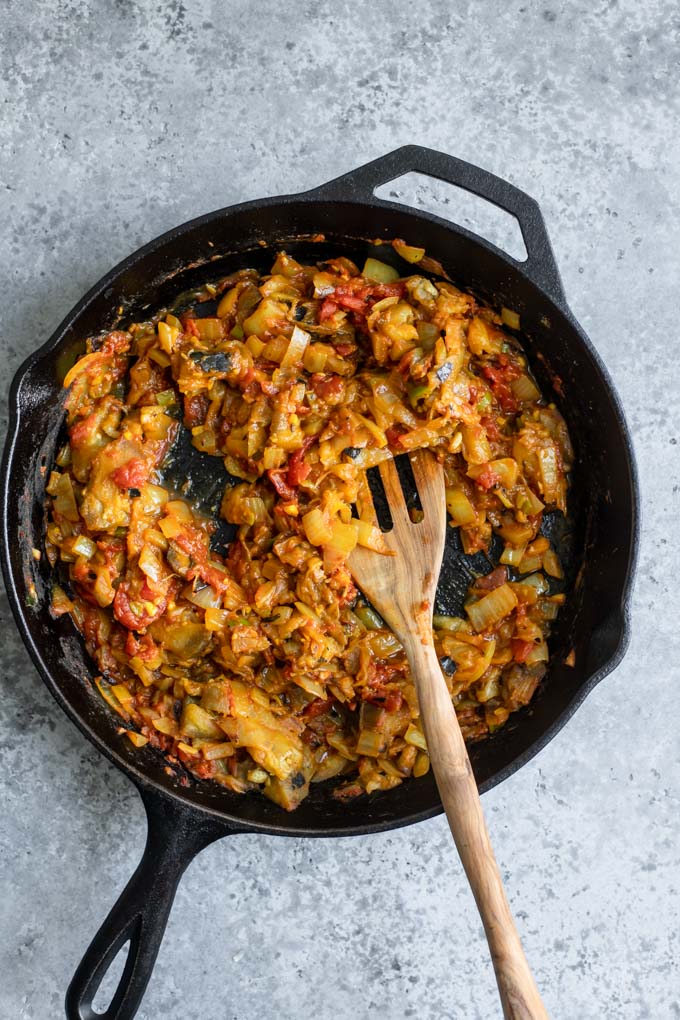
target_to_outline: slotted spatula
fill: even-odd
[[[420,451],[409,455],[423,513],[420,523],[411,522],[395,461],[382,461],[379,468],[394,527],[383,536],[391,556],[358,547],[349,555],[349,567],[358,586],[401,641],[415,679],[422,721],[434,774],[453,837],[482,918],[498,984],[505,1020],[547,1020],[548,1016],[530,970],[509,907],[488,834],[479,795],[461,731],[434,648],[432,632],[433,605],[444,549],[446,524],[445,491],[442,468],[431,453]]]

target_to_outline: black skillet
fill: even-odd
[[[49,570],[44,557],[37,563],[30,551],[44,540],[44,481],[63,435],[63,395],[59,381],[89,335],[140,318],[169,303],[180,292],[244,266],[266,269],[281,246],[297,258],[316,261],[342,252],[360,263],[367,254],[396,259],[388,245],[376,250],[368,239],[400,237],[427,249],[454,281],[498,307],[505,306],[520,313],[523,337],[534,371],[567,418],[577,455],[570,519],[558,539],[569,564],[569,597],[553,634],[551,668],[530,706],[515,715],[495,736],[470,748],[473,766],[481,791],[488,790],[528,761],[557,733],[592,688],[621,661],[628,639],[628,604],[637,544],[638,496],[631,444],[619,401],[600,359],[568,309],[541,214],[535,202],[511,184],[451,156],[409,145],[307,193],[246,203],[203,216],[168,232],[126,259],[95,285],[66,318],[51,338],[21,366],[11,386],[9,427],[2,468],[2,566],[16,623],[42,678],[56,700],[91,742],[134,781],[146,807],[149,825],[147,845],[138,868],[86,952],[65,996],[68,1020],[130,1020],[137,1011],[153,967],[179,879],[191,859],[212,841],[239,831],[299,836],[336,836],[379,832],[433,817],[442,810],[432,775],[344,805],[330,797],[331,784],[320,784],[292,815],[260,796],[238,796],[214,785],[165,772],[165,761],[147,746],[139,752],[117,733],[118,721],[98,697],[91,681],[95,671],[69,618],[53,619],[49,609]],[[473,234],[434,215],[374,198],[373,189],[412,170],[460,186],[511,213],[519,223],[529,257],[521,263]],[[459,611],[468,567],[453,540],[447,552],[439,590],[440,611]],[[131,945],[121,980],[106,1013],[93,1013],[92,999],[112,959],[128,939]],[[564,664],[571,648],[575,665]]]

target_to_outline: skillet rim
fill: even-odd
[[[630,533],[625,575],[618,602],[618,642],[605,663],[591,675],[585,675],[564,709],[522,753],[479,785],[482,794],[506,779],[536,756],[563,728],[595,686],[619,665],[629,645],[631,626],[631,598],[639,550],[640,516],[639,481],[633,445],[619,396],[606,367],[560,293],[554,294],[522,269],[523,263],[465,228],[432,213],[382,199],[338,193],[337,187],[342,177],[303,193],[251,200],[200,215],[174,227],[136,249],[100,278],[65,316],[50,337],[22,361],[10,384],[8,427],[0,470],[2,526],[2,553],[0,561],[11,608],[18,630],[41,679],[64,712],[97,750],[134,782],[142,795],[164,797],[181,804],[184,809],[213,819],[228,832],[246,832],[303,837],[342,837],[386,831],[430,819],[444,812],[441,804],[381,820],[319,828],[295,825],[295,813],[286,814],[279,825],[242,819],[226,810],[194,801],[189,790],[167,788],[123,756],[77,712],[43,660],[39,645],[33,640],[27,622],[28,608],[22,604],[9,554],[9,517],[10,481],[22,460],[15,455],[21,420],[21,385],[35,364],[48,359],[93,300],[101,295],[112,282],[164,245],[211,223],[235,214],[296,203],[334,205],[350,204],[393,212],[438,225],[469,240],[505,263],[507,268],[519,274],[563,316],[576,335],[584,353],[597,371],[612,403],[628,471],[629,490],[623,498]]]

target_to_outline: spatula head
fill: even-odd
[[[357,546],[349,557],[348,566],[358,586],[403,643],[414,631],[426,644],[432,641],[431,624],[435,593],[443,556],[446,526],[445,491],[443,469],[431,452],[422,449],[409,455],[422,510],[422,518],[417,524],[411,519],[395,462],[387,459],[378,466],[394,527],[383,535],[388,554],[379,553]]]

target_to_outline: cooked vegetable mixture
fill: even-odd
[[[445,465],[447,512],[467,554],[487,550],[494,532],[505,543],[498,567],[472,581],[463,618],[434,616],[435,644],[465,737],[474,741],[494,731],[531,699],[549,661],[546,634],[565,595],[550,594],[549,579],[563,576],[558,556],[540,530],[544,510],[566,510],[567,476],[573,457],[565,423],[556,408],[543,400],[516,339],[502,328],[520,326],[515,312],[497,314],[451,284],[398,271],[370,257],[361,271],[345,257],[303,266],[282,251],[266,277],[248,268],[194,293],[180,315],[167,314],[88,341],[88,351],[65,376],[68,437],[50,477],[46,549],[51,565],[64,564],[52,598],[54,614],[70,613],[101,673],[96,682],[102,696],[122,719],[121,737],[159,748],[173,765],[242,793],[255,789],[290,811],[301,802],[312,783],[342,776],[332,795],[343,799],[393,787],[430,769],[413,681],[399,641],[357,591],[345,561],[356,544],[382,551],[382,532],[369,521],[367,468],[400,453],[428,446]],[[220,514],[239,530],[228,549],[215,541],[216,524],[165,483],[164,462],[183,428],[198,451],[222,459],[234,481],[224,491]],[[424,250],[393,242],[406,267],[422,260]],[[200,315],[206,301],[215,313]]]

